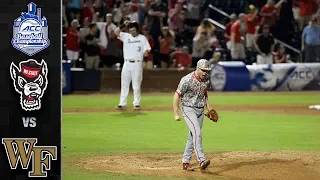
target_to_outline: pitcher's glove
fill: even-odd
[[[217,111],[211,108],[211,109],[208,110],[205,114],[205,116],[214,122],[217,122],[219,118]]]

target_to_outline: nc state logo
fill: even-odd
[[[20,62],[18,67],[12,62],[10,66],[10,74],[13,81],[14,87],[16,91],[20,94],[20,104],[22,108],[26,111],[32,111],[41,109],[41,99],[47,87],[48,83],[47,74],[48,74],[48,70],[46,62],[42,60],[40,65],[35,59],[28,59],[30,60]]]

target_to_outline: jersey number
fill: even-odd
[[[141,46],[139,46],[137,51],[140,52],[141,50]]]

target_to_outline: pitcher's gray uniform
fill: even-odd
[[[197,77],[195,71],[188,74],[182,78],[180,82],[176,91],[181,98],[181,102],[182,106],[181,108],[181,112],[189,128],[189,133],[183,157],[183,163],[189,163],[192,156],[193,150],[195,150],[196,156],[198,161],[202,162],[206,159],[203,151],[202,144],[202,135],[201,130],[203,122],[204,116],[204,108],[206,105],[207,91],[210,87],[210,83],[209,78],[202,80]]]

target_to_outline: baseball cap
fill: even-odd
[[[211,70],[209,61],[205,59],[200,59],[197,63],[197,68],[198,68],[202,70],[208,71]]]
[[[251,4],[250,6],[249,4],[249,9],[252,10],[256,9],[255,8],[255,6]]]

